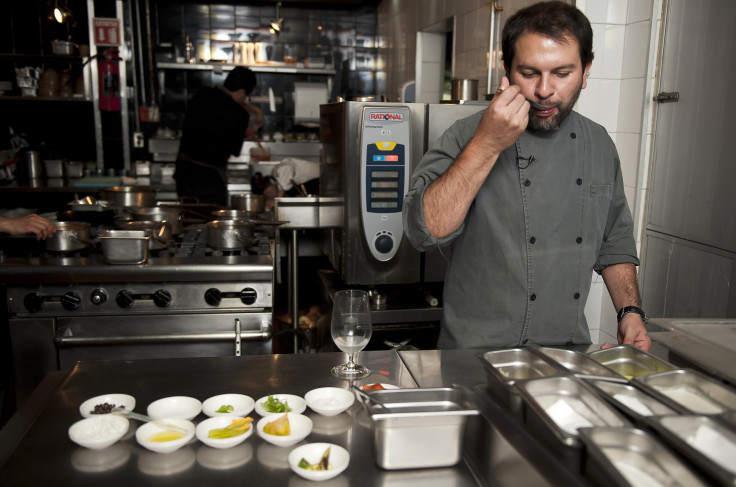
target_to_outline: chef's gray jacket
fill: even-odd
[[[625,197],[619,160],[614,144],[603,127],[573,111],[557,130],[548,133],[525,131],[516,143],[502,153],[475,198],[462,225],[450,235],[440,239],[431,236],[425,224],[423,198],[427,186],[445,172],[462,151],[474,134],[482,116],[482,111],[455,123],[435,142],[414,171],[403,208],[404,228],[411,243],[420,251],[453,244],[453,251],[444,286],[444,309],[439,348],[506,347],[527,344],[562,345],[591,343],[584,311],[593,272],[615,263],[638,263],[631,215]]]

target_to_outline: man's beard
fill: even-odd
[[[576,92],[570,102],[564,105],[556,104],[557,109],[554,115],[550,117],[546,117],[542,118],[537,116],[534,109],[530,109],[528,128],[533,131],[538,131],[549,132],[558,129],[561,124],[567,117],[569,115],[578,99],[582,89],[582,81],[581,85]]]

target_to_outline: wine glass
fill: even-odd
[[[370,376],[370,370],[363,366],[355,363],[354,358],[355,354],[361,351],[369,342],[372,332],[370,312],[370,303],[368,293],[364,291],[351,289],[336,292],[334,297],[331,327],[332,338],[339,349],[348,354],[348,363],[332,367],[332,374],[342,379],[356,379]]]

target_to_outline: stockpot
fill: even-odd
[[[211,213],[214,218],[215,216],[215,220],[231,220],[248,221],[252,219],[256,219],[259,213],[250,211],[242,210],[218,210]]]
[[[90,229],[91,225],[87,222],[81,222],[68,221],[64,222],[53,222],[56,230],[52,236],[45,240],[45,244],[47,251],[58,252],[72,252],[80,250],[94,244],[91,235]]]
[[[101,189],[101,199],[109,202],[112,207],[121,208],[146,208],[155,206],[155,189],[145,186],[116,186],[108,188]]]
[[[231,195],[231,208],[235,210],[243,210],[258,213],[264,211],[264,199],[263,195],[258,195],[251,193],[242,193],[238,194]]]
[[[216,250],[237,250],[246,249],[254,244],[256,239],[253,236],[253,224],[244,221],[230,220],[214,220],[206,224],[207,234],[207,246]]]
[[[149,208],[139,208],[132,211],[131,214],[134,221],[142,221],[169,222],[171,229],[171,234],[178,235],[183,232],[183,226],[181,213],[177,208],[163,207],[151,207]]]

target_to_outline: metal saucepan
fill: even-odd
[[[215,220],[231,220],[248,221],[257,218],[258,214],[257,212],[248,211],[244,210],[218,210],[211,213],[214,218],[215,216]]]
[[[264,211],[265,204],[263,195],[258,195],[251,193],[243,193],[239,194],[235,194],[231,196],[231,208],[235,210],[243,210],[258,213]]]
[[[256,240],[253,236],[253,224],[247,222],[234,220],[216,220],[206,223],[207,235],[207,245],[211,248],[217,250],[239,250],[246,249],[253,245]]]
[[[91,225],[87,222],[79,222],[67,221],[65,222],[55,222],[56,231],[52,236],[45,240],[46,250],[53,252],[72,252],[81,250],[95,243],[92,239],[90,229]]]
[[[183,231],[183,226],[181,213],[178,209],[171,207],[153,207],[149,208],[139,208],[131,211],[131,214],[134,221],[143,221],[168,222],[171,227],[171,233],[174,235],[180,235]]]
[[[148,249],[154,251],[168,248],[173,241],[173,237],[170,223],[167,221],[131,221],[127,222],[119,222],[118,225],[122,230],[138,230],[149,231],[151,234],[151,238]]]
[[[146,208],[155,206],[155,189],[145,186],[116,186],[108,188],[101,189],[101,199],[107,201],[112,206],[118,208]]]

